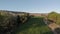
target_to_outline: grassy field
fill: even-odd
[[[20,28],[17,28],[16,33],[17,34],[53,34],[50,29],[49,29],[47,25],[45,25],[45,24],[42,17],[33,17],[29,19],[28,22],[18,27]]]

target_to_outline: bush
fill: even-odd
[[[59,14],[55,12],[52,12],[48,14],[48,19],[53,21],[57,24],[60,25],[60,14]]]
[[[20,19],[22,23],[24,23],[28,21],[30,17],[29,14],[30,13],[23,13],[25,14],[20,17],[22,19]]]
[[[57,20],[57,15],[59,15],[55,12],[52,12],[48,14],[48,19],[53,20],[55,23]]]
[[[16,28],[16,18],[15,20],[14,16],[10,16],[4,15],[0,15],[0,34],[4,34],[8,32],[10,32]]]
[[[57,20],[56,24],[60,25],[60,13],[59,15],[58,13]]]
[[[17,15],[17,16],[13,16],[12,14],[6,14],[6,13],[2,13],[2,15],[0,14],[0,34],[7,34],[7,33],[11,33],[14,32],[18,25],[18,24],[21,25],[23,23],[27,22],[28,18],[29,18],[29,14],[27,13],[22,16]],[[18,23],[18,22],[20,22]],[[20,23],[20,24],[19,23]]]

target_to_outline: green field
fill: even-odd
[[[17,27],[16,34],[53,34],[46,24],[44,22],[42,17],[31,17],[28,21],[28,22],[23,24],[20,26],[19,27],[18,29]]]

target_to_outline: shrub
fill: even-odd
[[[10,16],[4,15],[0,15],[0,34],[4,34],[5,33],[10,32],[16,28],[16,18],[15,20],[14,16]]]
[[[17,28],[18,24],[20,25],[21,23],[24,23],[27,22],[28,19],[29,17],[29,14],[26,13],[26,14],[23,15],[23,16],[20,17],[18,14],[17,16],[13,16],[12,14],[2,13],[2,14],[0,14],[0,34],[11,33],[11,32],[14,32],[15,29]],[[20,22],[18,23],[18,22]],[[19,24],[20,23],[20,24]]]
[[[52,12],[48,14],[48,19],[53,20],[55,23],[57,20],[57,15],[59,15],[55,12]]]

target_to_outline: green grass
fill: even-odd
[[[22,25],[16,30],[16,34],[53,34],[46,24],[43,22],[43,18],[41,17],[33,17],[31,18],[30,18],[28,22]]]

